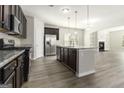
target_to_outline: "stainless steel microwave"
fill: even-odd
[[[10,32],[9,30],[8,34],[15,35],[21,35],[22,32],[21,29],[22,31],[21,27],[22,29],[22,24],[19,20],[15,15],[10,15],[10,23],[11,21],[10,25],[11,23],[10,28]]]

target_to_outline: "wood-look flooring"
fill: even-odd
[[[75,77],[75,75],[69,70],[64,66],[61,63],[57,62],[55,57],[51,57],[41,58],[33,62],[32,63],[29,79],[29,81],[23,85],[23,88],[45,88],[43,87],[50,88],[103,88],[124,87],[124,52],[101,52],[103,53],[98,53],[96,57],[96,72],[97,73],[90,75],[80,78]]]

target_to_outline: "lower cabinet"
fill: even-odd
[[[63,48],[59,48],[61,49],[60,52],[61,50],[60,55],[60,62],[63,62],[64,60],[64,53]]]
[[[57,53],[57,60],[60,61],[60,56],[61,48],[59,47],[55,48],[57,49],[56,53],[57,51],[56,55]]]
[[[22,76],[21,78],[22,73],[21,66],[18,66],[16,69],[16,87],[19,88],[22,86]]]
[[[68,56],[69,60],[68,58],[69,62],[69,65],[68,63],[69,67],[71,67],[75,72],[76,70],[76,63],[77,59],[76,56],[77,58],[77,53],[76,49],[69,49],[69,58]]]
[[[15,88],[16,86],[15,76],[15,72],[14,71],[4,83],[6,86],[7,84],[7,87],[11,88]]]
[[[0,84],[5,84],[7,87],[12,88],[20,88],[25,81],[24,79],[25,77],[25,72],[24,74],[25,70],[24,68],[25,66],[24,65],[25,61],[24,56],[25,58],[25,53],[21,54],[20,56],[16,58],[12,61],[0,69],[0,75],[1,73],[0,78]],[[25,78],[28,78],[28,74],[27,77]]]
[[[68,56],[69,58],[68,53],[68,48],[64,48],[63,52],[64,51],[63,55],[64,53],[64,61],[63,59],[64,64],[68,65],[69,63]]]
[[[68,67],[74,72],[76,72],[76,68],[77,58],[77,49],[70,48],[66,47],[59,47],[58,45],[57,50],[57,56],[60,56],[60,60],[57,61],[59,61],[66,65]],[[60,50],[61,50],[61,51],[60,52]]]
[[[24,82],[23,68],[24,61],[22,60],[24,59],[22,54],[20,57],[18,57],[17,61],[18,65],[16,69],[16,87],[19,88],[21,87]]]

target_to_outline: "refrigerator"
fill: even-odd
[[[56,35],[50,35],[46,34],[45,37],[45,56],[52,56],[56,55]]]

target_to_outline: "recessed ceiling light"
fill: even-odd
[[[62,11],[63,13],[67,13],[71,11],[70,10],[69,8],[63,8]]]

